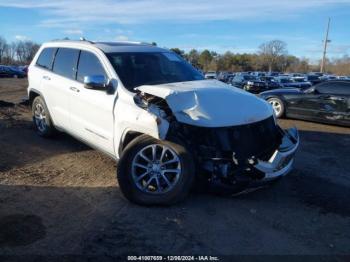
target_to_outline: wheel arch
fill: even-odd
[[[45,104],[46,104],[48,112],[51,118],[52,123],[53,121],[54,126],[56,126],[55,123],[55,121],[48,106],[47,105],[46,101],[44,97],[41,92],[35,89],[30,89],[28,94],[29,100],[29,106],[32,107],[33,102],[35,98],[39,96],[43,99]]]
[[[37,96],[39,96],[43,97],[41,93],[38,90],[32,89],[29,92],[28,97],[29,95],[29,104],[31,107],[34,100]]]
[[[145,135],[144,133],[136,131],[130,130],[126,132],[121,139],[120,143],[119,144],[118,153],[119,157],[120,157],[123,151],[131,141],[132,141],[136,138],[140,136]]]

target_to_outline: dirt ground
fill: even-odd
[[[114,161],[63,133],[54,139],[44,139],[37,136],[32,126],[29,109],[24,105],[9,106],[0,102],[0,255],[67,255],[112,256],[169,254],[178,255],[286,255],[290,254],[317,255],[350,255],[350,129],[346,128],[291,120],[280,120],[282,127],[298,126],[301,137],[301,146],[296,158],[295,169],[291,174],[275,184],[251,193],[238,196],[218,196],[206,193],[193,193],[184,203],[168,208],[147,208],[134,205],[124,199],[117,185]],[[17,103],[26,95],[26,80],[12,79],[0,79],[0,100]]]

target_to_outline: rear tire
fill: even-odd
[[[282,100],[276,97],[272,97],[272,98],[267,99],[267,101],[272,107],[274,111],[276,118],[282,118],[284,116],[285,112],[285,108],[284,104]]]
[[[190,191],[193,184],[195,175],[194,169],[194,163],[191,154],[181,145],[168,141],[158,140],[146,135],[142,135],[130,142],[123,152],[118,164],[117,171],[117,176],[119,185],[122,192],[127,199],[136,204],[149,206],[152,205],[171,205],[184,200]]]
[[[44,100],[41,96],[38,96],[34,98],[32,105],[32,110],[33,122],[37,132],[40,136],[45,137],[52,137],[56,132],[56,130],[54,126],[50,115],[48,109]]]

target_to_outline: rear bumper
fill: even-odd
[[[299,136],[297,128],[293,128],[284,131],[284,135],[280,147],[276,150],[272,156],[268,161],[264,161],[258,160],[258,163],[254,166],[258,171],[262,172],[266,175],[263,180],[266,181],[272,180],[285,175],[291,171],[293,165],[295,152],[296,152],[299,145]]]

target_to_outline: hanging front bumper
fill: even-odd
[[[280,147],[276,150],[272,156],[268,161],[264,161],[258,160],[258,163],[253,167],[265,174],[264,181],[267,181],[275,179],[279,177],[284,176],[290,172],[292,168],[294,160],[295,153],[299,145],[299,136],[297,128],[290,128],[292,129],[285,130]]]

